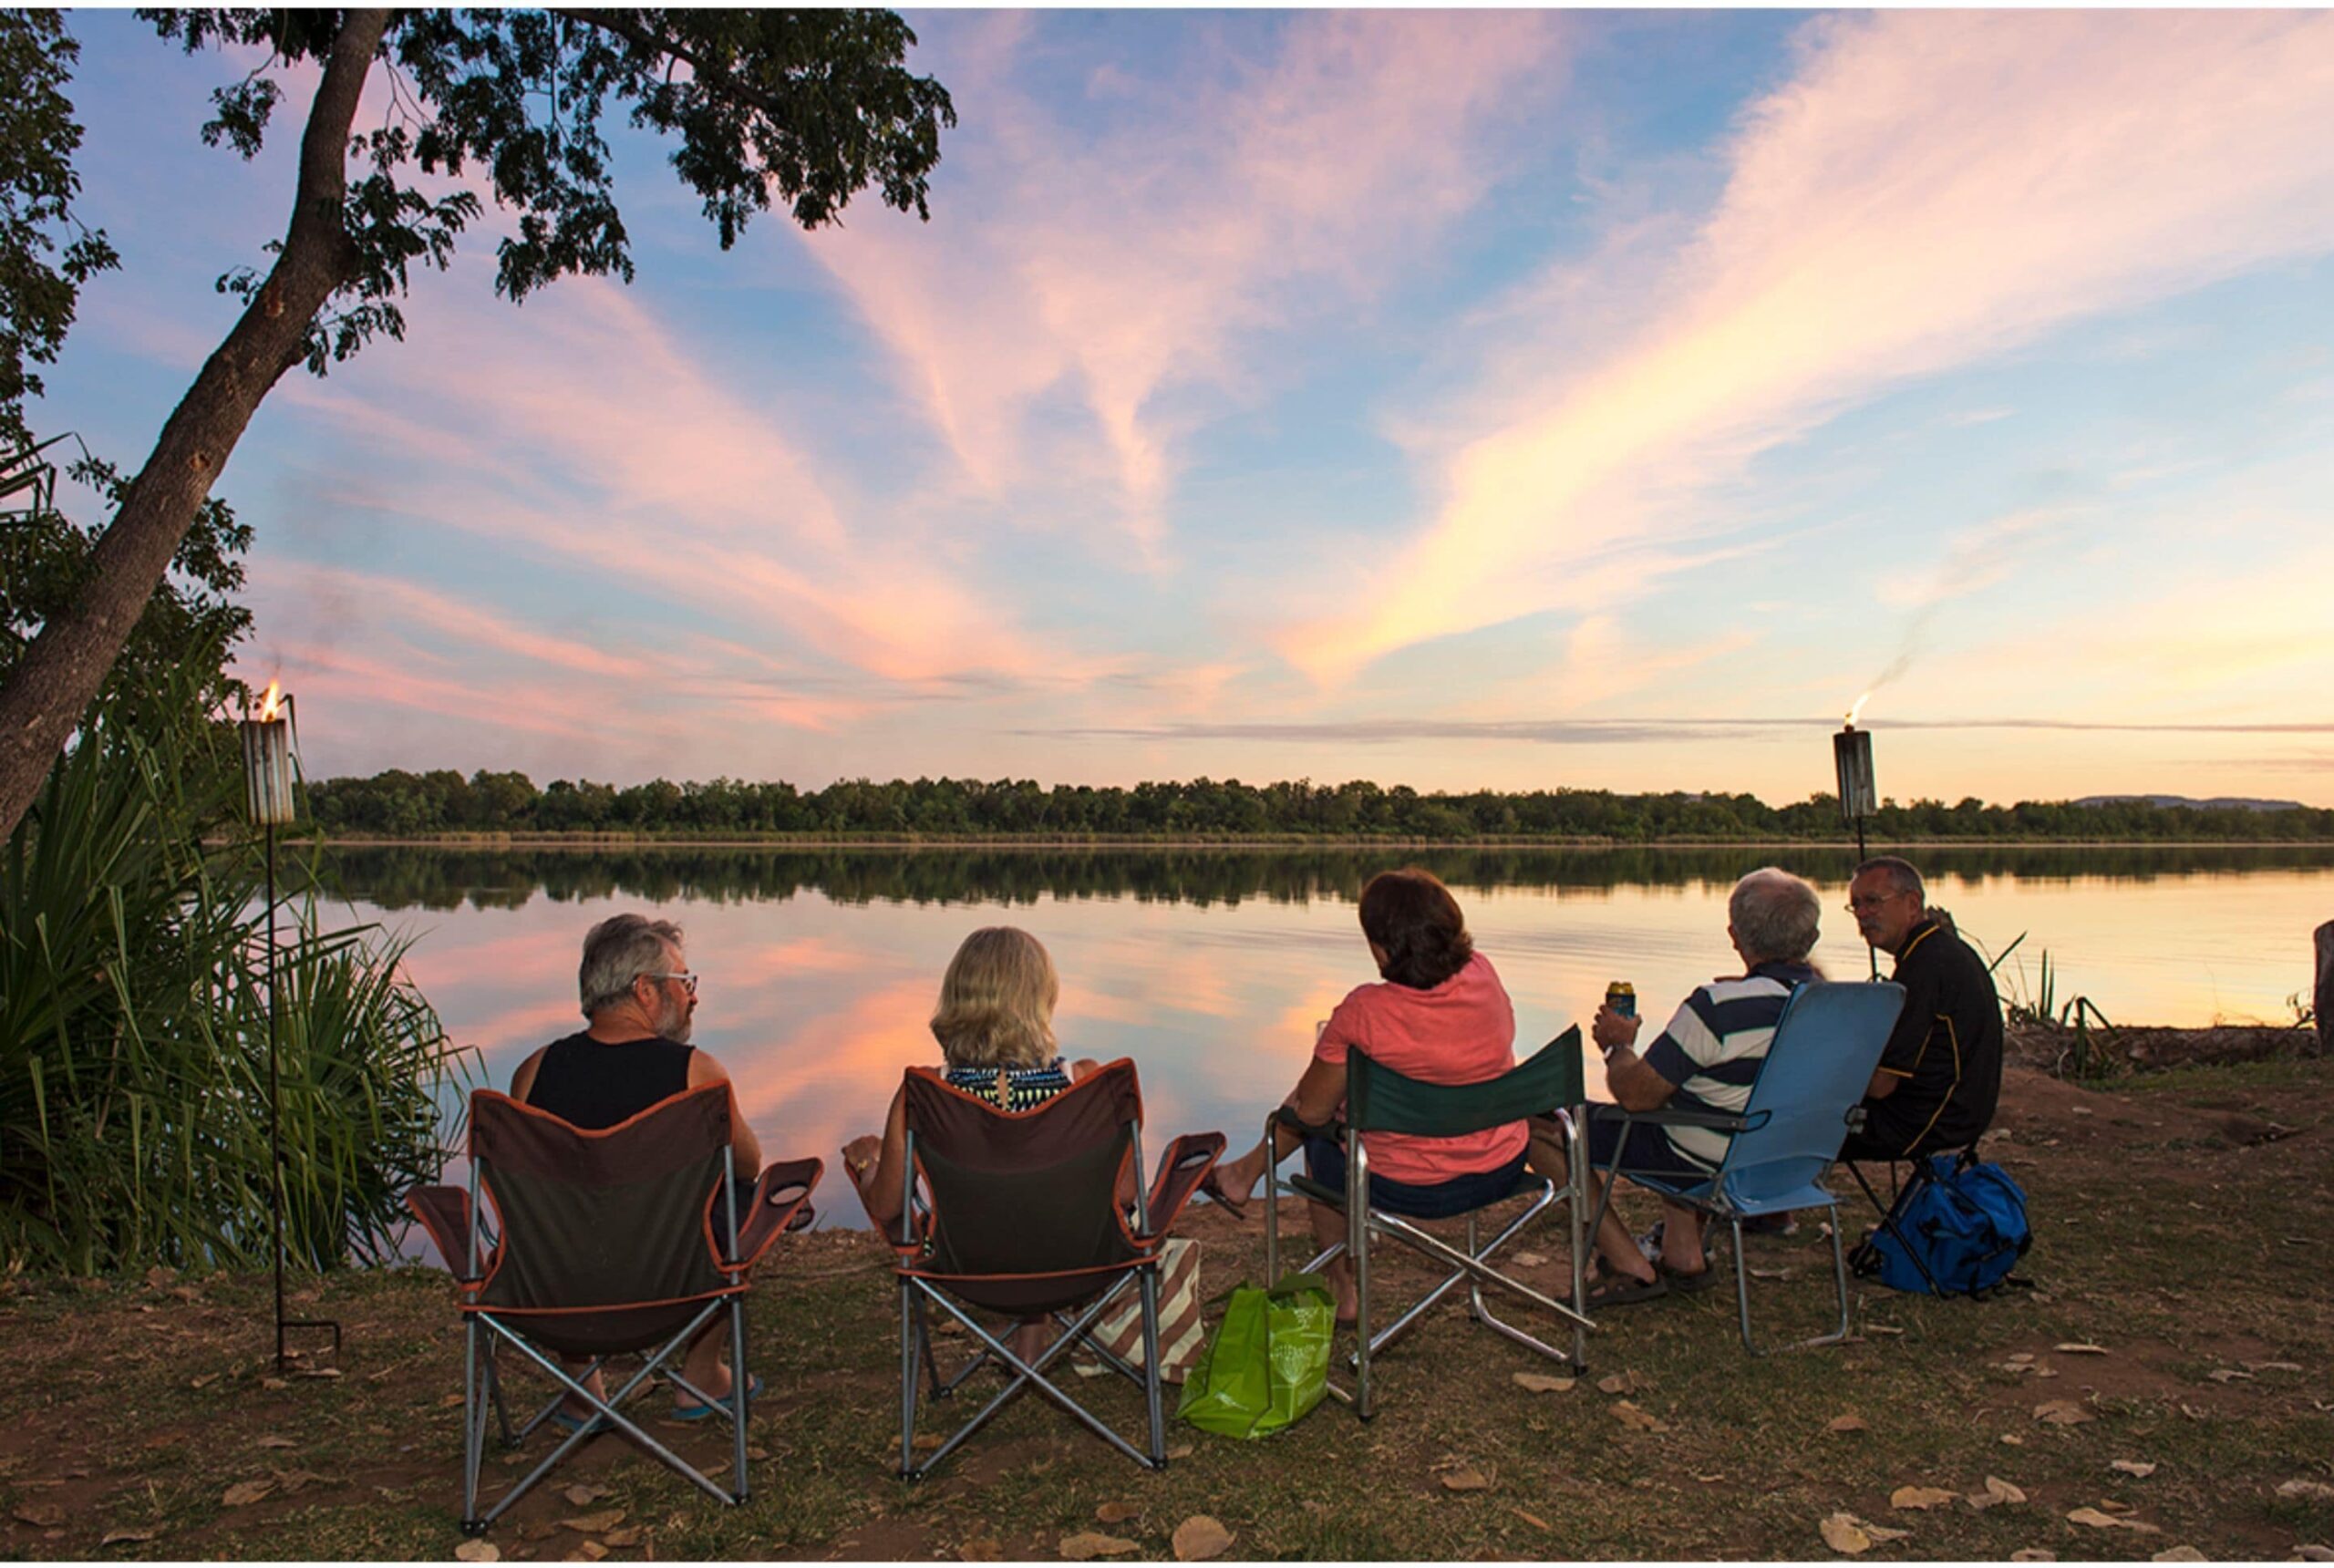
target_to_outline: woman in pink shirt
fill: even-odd
[[[1312,1058],[1284,1106],[1295,1120],[1313,1129],[1329,1125],[1342,1108],[1348,1051],[1355,1048],[1406,1077],[1438,1084],[1472,1084],[1500,1077],[1514,1066],[1513,1006],[1490,963],[1474,950],[1459,907],[1447,888],[1422,869],[1379,873],[1365,888],[1359,904],[1359,923],[1382,980],[1350,991],[1319,1030]],[[1522,1171],[1528,1146],[1528,1125],[1522,1120],[1449,1139],[1376,1132],[1367,1134],[1372,1203],[1415,1218],[1434,1219],[1461,1213],[1507,1193]],[[1300,1131],[1276,1122],[1270,1143],[1217,1167],[1210,1193],[1238,1215],[1268,1164],[1302,1145],[1311,1179],[1339,1191],[1345,1186],[1345,1150],[1335,1138]],[[1348,1262],[1341,1255],[1328,1268],[1340,1321],[1350,1321],[1358,1305]],[[1309,1204],[1313,1233],[1323,1247],[1344,1239],[1347,1222],[1337,1210]]]

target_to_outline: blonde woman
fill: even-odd
[[[1045,947],[1031,934],[1012,926],[978,929],[966,939],[948,965],[930,1026],[943,1054],[945,1078],[952,1086],[1008,1111],[1026,1111],[1097,1069],[1091,1058],[1067,1064],[1058,1053],[1051,1018],[1060,990],[1056,972]],[[856,1137],[843,1147],[844,1166],[872,1222],[886,1234],[894,1231],[900,1217],[905,1145],[904,1097],[895,1092],[883,1134]]]

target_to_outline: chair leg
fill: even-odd
[[[741,1504],[748,1500],[749,1490],[747,1450],[750,1390],[752,1377],[748,1367],[744,1298],[742,1295],[730,1297],[732,1355],[732,1412],[734,1433],[735,1501]]]
[[[1369,1221],[1367,1158],[1359,1134],[1351,1137],[1347,1175],[1348,1253],[1354,1276],[1357,1297],[1356,1336],[1358,1341],[1356,1412],[1364,1422],[1372,1418],[1370,1274],[1368,1251]]]
[[[1747,1353],[1760,1357],[1779,1350],[1792,1350],[1819,1347],[1842,1343],[1847,1338],[1852,1326],[1845,1252],[1842,1240],[1839,1211],[1836,1203],[1830,1206],[1830,1228],[1833,1257],[1838,1320],[1835,1331],[1783,1346],[1761,1348],[1754,1343],[1751,1333],[1747,1266],[1743,1262],[1740,1216],[1730,1216],[1735,1233],[1736,1268],[1741,1337]]]
[[[485,1378],[501,1442],[504,1449],[516,1448],[522,1435],[512,1427],[499,1372],[499,1360],[494,1341],[489,1336],[484,1345]]]
[[[904,1472],[911,1480],[928,1474],[992,1418],[1026,1385],[1029,1385],[1100,1438],[1140,1465],[1157,1469],[1147,1455],[1079,1404],[1045,1376],[1045,1370],[1089,1334],[1132,1279],[1122,1275],[1119,1282],[1086,1306],[1073,1324],[1032,1362],[1025,1363],[951,1300],[934,1292],[932,1300],[964,1326],[988,1351],[1016,1373],[1013,1380],[988,1401],[922,1464]],[[1161,1439],[1163,1458],[1163,1429]]]
[[[504,1493],[478,1521],[480,1528],[492,1522],[601,1429],[623,1432],[661,1461],[726,1505],[735,1501],[731,1495],[656,1439],[619,1408],[671,1357],[684,1349],[696,1334],[711,1323],[726,1303],[718,1299],[708,1303],[610,1397],[599,1399],[551,1358],[501,1323],[487,1317],[482,1326],[503,1338],[563,1387],[594,1407],[597,1418],[567,1436],[542,1461]]]
[[[1576,1375],[1585,1363],[1585,1317],[1578,1312],[1578,1298],[1568,1304],[1553,1300],[1490,1267],[1489,1260],[1558,1198],[1557,1190],[1550,1183],[1524,1212],[1479,1251],[1474,1247],[1475,1220],[1470,1215],[1469,1252],[1478,1264],[1446,1283],[1446,1287],[1462,1275],[1469,1280],[1471,1315],[1486,1326],[1513,1342],[1557,1361],[1568,1363]],[[1572,1325],[1575,1351],[1570,1356],[1514,1324],[1503,1320],[1492,1310],[1485,1297],[1485,1273],[1499,1284],[1568,1319]]]
[[[483,1534],[486,1522],[479,1517],[477,1503],[480,1467],[482,1462],[483,1411],[480,1408],[480,1326],[474,1315],[465,1319],[463,1500],[462,1528],[467,1534]]]
[[[1899,1224],[1897,1215],[1905,1197],[1918,1183],[1923,1167],[1916,1163],[1913,1167],[1916,1175],[1899,1185],[1895,1177],[1895,1163],[1891,1161],[1892,1199],[1885,1206],[1881,1203],[1876,1191],[1854,1162],[1844,1162],[1853,1176],[1880,1215],[1879,1224],[1895,1236],[1907,1257],[1929,1286],[1931,1294],[1940,1296],[1947,1295]],[[1858,1247],[1859,1255],[1871,1243],[1867,1242]]]
[[[1733,1266],[1738,1290],[1738,1308],[1740,1331],[1746,1351],[1754,1356],[1761,1354],[1754,1345],[1752,1337],[1746,1254],[1740,1215],[1729,1214],[1733,1242]]]
[[[1265,1198],[1266,1241],[1265,1283],[1267,1290],[1278,1283],[1278,1218],[1280,1190],[1278,1169],[1279,1161],[1273,1157],[1277,1117],[1268,1114],[1265,1122],[1264,1147],[1267,1154],[1267,1164],[1265,1174]]]
[[[914,1298],[914,1284],[904,1279],[900,1284],[901,1335],[901,1387],[902,1392],[899,1471],[903,1479],[914,1479],[913,1447],[917,1398],[920,1305]]]
[[[1579,1120],[1567,1109],[1559,1108],[1556,1113],[1565,1132],[1570,1190],[1566,1201],[1572,1293],[1571,1303],[1574,1312],[1572,1360],[1575,1367],[1585,1370],[1586,1341],[1586,1248],[1588,1233],[1585,1230],[1585,1201],[1588,1189],[1588,1173]]]
[[[1141,1269],[1140,1282],[1144,1355],[1144,1384],[1148,1410],[1150,1449],[1149,1464],[1152,1469],[1165,1469],[1166,1452],[1162,1385],[1158,1329],[1159,1285],[1158,1270],[1152,1265]]]

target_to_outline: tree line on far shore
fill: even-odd
[[[887,838],[1107,838],[1381,837],[1456,841],[1512,839],[1837,841],[1844,832],[1833,797],[1823,793],[1778,808],[1748,794],[1672,792],[1633,794],[1585,789],[1443,793],[1358,780],[1327,786],[1303,779],[1260,785],[1205,779],[1122,787],[1042,786],[1032,780],[845,780],[811,790],[781,781],[649,782],[627,786],[562,779],[539,789],[524,773],[439,769],[321,780],[307,790],[312,820],[329,835],[400,838],[451,833],[614,833],[699,837],[789,835]],[[2276,842],[2334,841],[2334,809],[2253,810],[2162,805],[2144,800],[1985,803],[1972,797],[1950,805],[1936,800],[1889,801],[1866,824],[1872,840],[2072,840]]]

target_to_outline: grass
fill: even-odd
[[[209,725],[148,734],[106,712],[85,725],[74,748],[51,769],[35,810],[0,843],[0,1255],[11,1269],[101,1271],[260,1262],[267,1256],[272,1176],[270,1013],[280,1037],[287,1239],[295,1254],[321,1264],[385,1251],[403,1219],[399,1193],[439,1163],[440,1094],[462,1068],[434,1014],[401,975],[402,948],[367,927],[325,931],[315,894],[295,897],[282,910],[280,948],[269,951],[259,849],[248,830],[207,848],[199,833],[232,824],[241,788]],[[179,707],[194,707],[192,667],[179,672]]]
[[[2301,1542],[2334,1542],[2334,1506],[2276,1492],[2281,1480],[2334,1481],[2334,1321],[2317,1243],[2333,1221],[2325,1105],[2334,1064],[2308,1059],[2166,1073],[2097,1090],[2014,1073],[1998,1157],[2031,1192],[2040,1240],[2025,1268],[2038,1287],[1975,1305],[1856,1288],[1859,1340],[1839,1348],[1749,1360],[1734,1340],[1732,1299],[1722,1291],[1608,1314],[1588,1377],[1566,1392],[1528,1395],[1509,1380],[1531,1363],[1451,1311],[1380,1360],[1381,1414],[1367,1426],[1328,1405],[1278,1439],[1245,1445],[1173,1429],[1188,1451],[1162,1474],[1143,1474],[1033,1400],[1021,1400],[929,1481],[905,1487],[885,1467],[896,1421],[895,1344],[884,1256],[866,1234],[822,1231],[781,1250],[752,1299],[752,1357],[772,1389],[754,1418],[753,1500],[724,1510],[614,1440],[594,1442],[561,1481],[604,1490],[584,1506],[542,1490],[492,1535],[505,1559],[563,1560],[594,1539],[617,1558],[1056,1557],[1065,1536],[1100,1531],[1161,1559],[1182,1519],[1206,1512],[1236,1533],[1232,1556],[1364,1559],[1831,1557],[1817,1525],[1835,1511],[1910,1532],[1867,1553],[1870,1559],[1998,1559],[2037,1546],[2068,1557],[2141,1559],[2179,1544],[2218,1557],[2286,1557]],[[0,1552],[56,1557],[444,1558],[458,1542],[458,1340],[442,1274],[401,1268],[335,1276],[306,1304],[347,1324],[341,1376],[269,1382],[264,1278],[15,1282],[0,1306],[9,1365],[0,1400]],[[1812,1331],[1828,1305],[1828,1251],[1807,1226],[1802,1239],[1753,1243],[1752,1264],[1791,1277],[1753,1284],[1761,1331]],[[1261,1235],[1202,1212],[1206,1292],[1261,1269]],[[2232,1115],[2302,1124],[2293,1136],[2255,1144],[2223,1127]],[[1930,1511],[1892,1509],[1889,1494],[1905,1485],[1947,1488],[1957,1501]],[[2065,1516],[2087,1506],[2155,1528],[2088,1530]],[[1990,1475],[2020,1488],[2027,1502],[1971,1508]],[[2063,1398],[2092,1417],[2071,1427],[2038,1422],[2035,1407]],[[1451,1491],[1441,1480],[1454,1461],[1492,1478],[1488,1491]],[[1096,1395],[1104,1413],[1131,1425],[1140,1399],[1121,1387]],[[1627,1397],[1668,1429],[1630,1430],[1612,1412]],[[665,1426],[687,1453],[712,1456],[718,1435]],[[614,1510],[623,1521],[589,1537],[559,1521]],[[231,1508],[230,1485],[274,1477],[269,1496]],[[2112,1470],[2118,1458],[2158,1466],[2144,1479]],[[523,1472],[491,1459],[490,1490]],[[1132,1505],[1131,1518],[1099,1522],[1102,1504]]]

